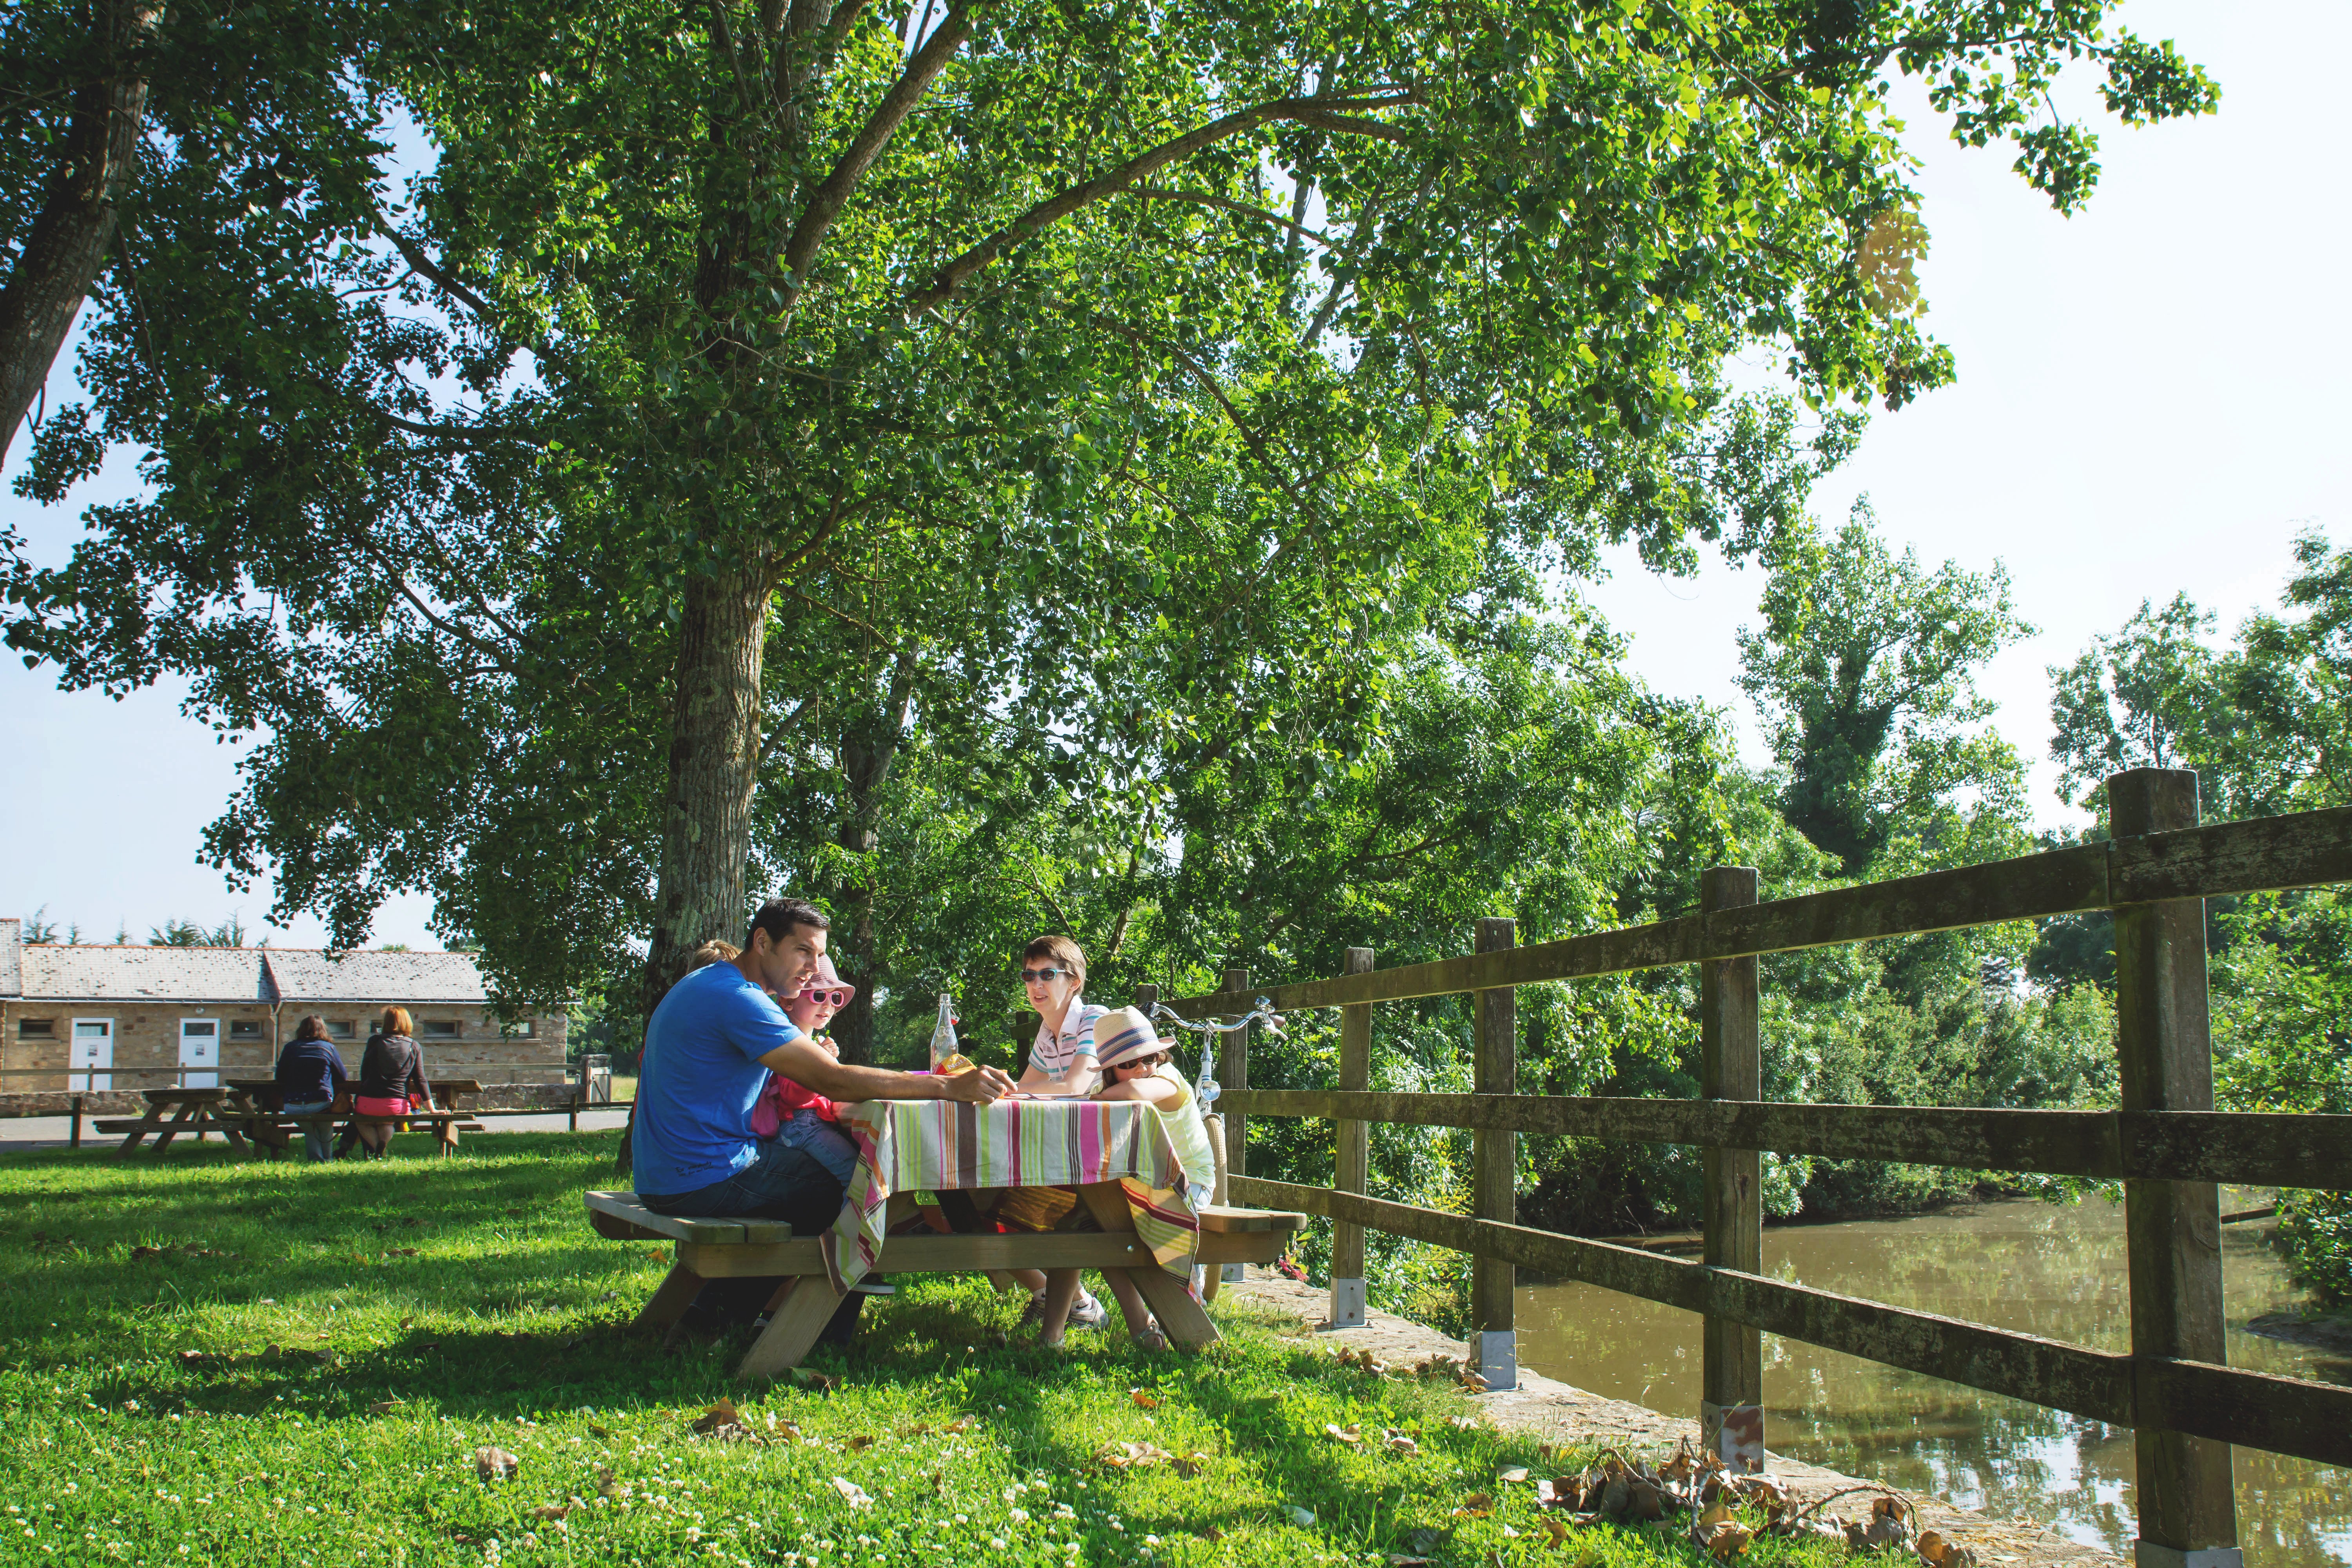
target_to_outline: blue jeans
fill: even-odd
[[[696,1191],[675,1194],[638,1194],[639,1201],[657,1213],[717,1218],[757,1217],[784,1220],[796,1236],[814,1236],[830,1226],[840,1215],[846,1183],[809,1152],[776,1139],[754,1143],[754,1158],[730,1177]]]
[[[803,1109],[781,1125],[776,1141],[808,1153],[845,1185],[852,1177],[859,1156],[856,1142],[835,1125]]]
[[[324,1120],[307,1123],[303,1129],[308,1160],[313,1163],[327,1163],[332,1159],[332,1123]],[[325,1112],[333,1104],[332,1100],[310,1102],[289,1103],[282,1107],[283,1113],[289,1116],[308,1116]]]

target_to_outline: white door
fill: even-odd
[[[211,1019],[182,1019],[179,1049],[180,1081],[183,1088],[218,1088],[219,1021]]]
[[[79,1018],[72,1020],[69,1063],[76,1074],[68,1079],[68,1089],[90,1091],[109,1090],[111,1087],[110,1073],[89,1071],[93,1068],[111,1068],[114,1041],[114,1020]]]

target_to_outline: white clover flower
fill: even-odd
[[[1013,1507],[1008,1510],[1008,1516],[1013,1523],[1023,1523],[1029,1521],[1030,1516],[1024,1509]]]

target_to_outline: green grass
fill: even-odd
[[[1262,1568],[1423,1555],[1434,1562],[1633,1568],[1705,1562],[1693,1548],[1649,1526],[1591,1527],[1550,1545],[1527,1488],[1495,1484],[1497,1465],[1538,1461],[1532,1441],[1451,1424],[1465,1405],[1444,1388],[1371,1376],[1283,1341],[1239,1307],[1218,1310],[1229,1342],[1201,1357],[1139,1354],[1118,1336],[1076,1332],[1065,1355],[1003,1342],[1019,1305],[971,1279],[905,1279],[900,1296],[870,1305],[858,1347],[812,1363],[840,1380],[834,1389],[735,1384],[741,1336],[667,1351],[625,1326],[666,1267],[666,1248],[595,1237],[576,1194],[609,1182],[610,1135],[509,1134],[468,1142],[462,1156],[316,1167],[178,1149],[163,1159],[42,1151],[0,1161],[0,1563],[277,1564],[577,1563],[1244,1563]],[[772,1416],[803,1436],[767,1444],[697,1437],[691,1423],[723,1394],[764,1437]],[[1206,1457],[1189,1479],[1169,1466],[1119,1472],[1095,1457],[1121,1441]],[[1330,1441],[1326,1423],[1404,1428],[1420,1442],[1410,1458]],[[1759,1542],[1751,1562],[1815,1568],[1838,1552]],[[512,1479],[478,1479],[473,1455],[488,1445],[521,1458]],[[1489,1518],[1454,1512],[1476,1491],[1502,1500]],[[559,1522],[534,1514],[585,1499]],[[853,1508],[835,1477],[872,1498]]]

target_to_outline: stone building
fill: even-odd
[[[398,1005],[412,1013],[428,1076],[472,1077],[486,1084],[553,1084],[564,1081],[566,1018],[559,1013],[503,1024],[491,1015],[478,968],[470,953],[320,951],[25,944],[19,920],[0,917],[0,1093],[24,1094],[46,1090],[121,1091],[166,1087],[214,1087],[225,1077],[268,1077],[281,1041],[292,1038],[303,1016],[320,1014],[355,1076],[365,1041],[383,1006]]]

